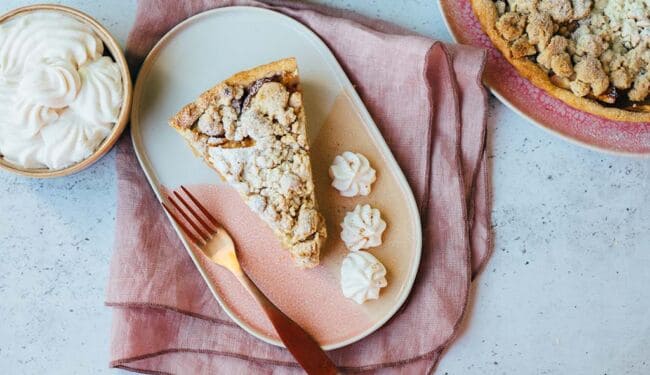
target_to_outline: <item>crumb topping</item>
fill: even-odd
[[[250,208],[265,220],[281,238],[284,245],[290,250],[292,257],[300,266],[311,267],[318,264],[319,250],[326,236],[324,220],[317,210],[306,133],[301,93],[281,83],[279,77],[268,77],[254,82],[248,87],[224,85],[214,100],[200,116],[191,129],[196,138],[193,147],[203,147],[212,164],[228,183],[244,197]]]
[[[555,84],[568,89],[578,96],[588,96],[611,104],[621,101],[642,102],[650,97],[650,1],[646,0],[498,0],[494,2],[498,17],[495,27],[503,39],[508,42],[513,58],[529,57],[548,72]]]

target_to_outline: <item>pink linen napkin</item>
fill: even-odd
[[[482,50],[461,46],[448,46],[423,37],[410,35],[381,21],[341,18],[341,12],[299,3],[201,0],[180,2],[156,0],[140,0],[135,25],[129,37],[126,50],[135,69],[158,39],[181,20],[204,10],[225,5],[249,5],[265,7],[287,14],[315,31],[330,47],[354,84],[402,168],[413,190],[421,212],[424,240],[420,270],[410,297],[401,311],[382,328],[364,340],[330,353],[336,364],[345,372],[420,373],[431,371],[457,332],[466,307],[471,279],[482,267],[490,255],[489,196],[485,144],[487,103],[481,77],[485,56]],[[135,158],[129,137],[124,137],[117,147],[118,198],[116,246],[112,261],[106,304],[114,308],[110,365],[144,373],[225,373],[301,373],[300,369],[287,351],[264,343],[254,338],[231,321],[212,296],[164,215]]]

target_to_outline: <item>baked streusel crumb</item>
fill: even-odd
[[[514,58],[526,57],[534,61],[547,71],[555,85],[570,90],[579,97],[590,97],[608,105],[626,107],[631,102],[642,102],[650,99],[650,0],[499,0],[493,3],[498,16],[495,27],[499,34],[508,44]]]
[[[317,210],[305,123],[302,95],[299,91],[297,69],[294,59],[286,59],[237,74],[202,95],[196,102],[185,107],[170,122],[188,141],[196,153],[203,157],[244,198],[251,210],[257,213],[276,233],[299,267],[313,267],[319,263],[320,249],[326,237],[325,221]]]

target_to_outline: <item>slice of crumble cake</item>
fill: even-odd
[[[185,106],[170,120],[170,124],[184,137],[195,153],[217,171],[228,184],[238,191],[249,207],[263,219],[274,231],[295,262],[300,267],[310,268],[319,264],[319,254],[327,235],[324,219],[317,209],[311,166],[302,97],[296,61],[291,57],[235,74],[202,94],[196,101]]]

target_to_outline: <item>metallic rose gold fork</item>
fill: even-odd
[[[235,276],[258,303],[267,315],[285,346],[297,361],[308,374],[336,374],[337,370],[335,366],[315,340],[297,324],[282,312],[263,294],[246,274],[239,264],[234,243],[231,237],[228,233],[207,210],[185,187],[181,186],[182,191],[192,204],[187,201],[179,191],[173,191],[173,196],[168,194],[167,199],[174,209],[163,201],[163,207],[180,227],[192,244],[203,252],[211,261],[228,269]],[[201,216],[196,209],[200,210]]]

